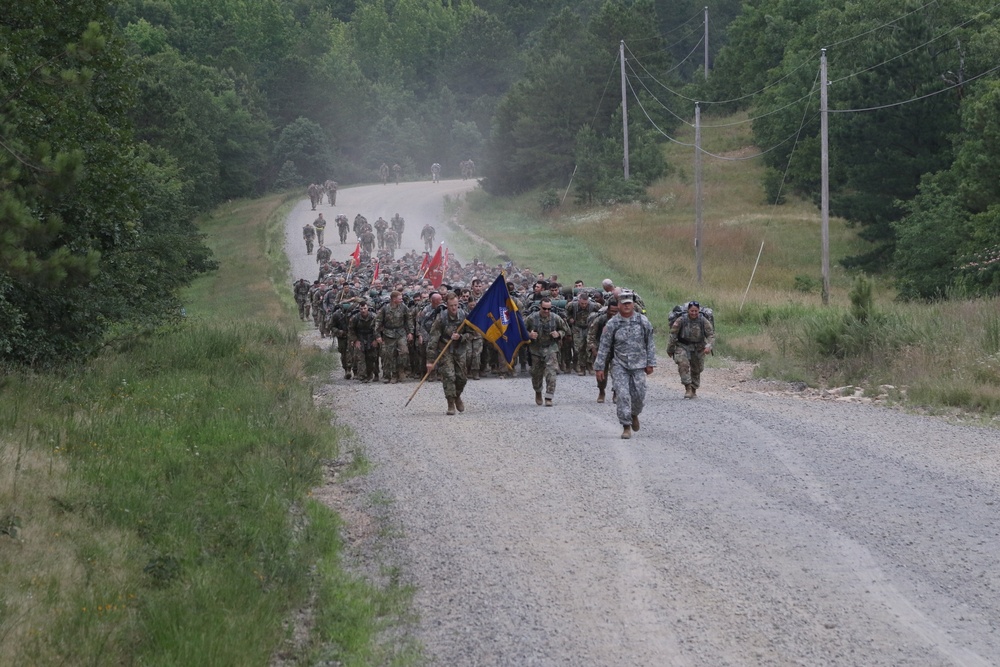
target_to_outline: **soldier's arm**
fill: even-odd
[[[704,326],[705,333],[706,351],[710,352],[714,347],[715,338],[714,325],[705,317],[705,328]]]
[[[607,362],[610,351],[614,328],[613,324],[609,321],[603,330],[593,364],[595,369],[600,369],[602,373]]]

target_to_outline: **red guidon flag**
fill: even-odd
[[[373,274],[372,281],[373,282],[379,278],[380,268],[380,264],[379,260],[375,260],[375,269]]]
[[[423,277],[426,273],[429,264],[430,256],[429,252],[425,252],[419,271],[420,275]]]
[[[429,263],[427,269],[426,276],[431,282],[435,289],[439,288],[443,281],[445,269],[445,259],[443,253],[443,243],[442,243]]]
[[[360,266],[360,242],[358,242],[355,250],[350,256],[353,260],[355,266]]]

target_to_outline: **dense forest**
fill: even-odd
[[[891,271],[904,299],[989,294],[1000,290],[1000,180],[995,156],[1000,148],[1000,37],[997,5],[974,1],[721,0],[708,3],[709,76],[702,61],[705,3],[627,0],[26,0],[8,6],[0,17],[0,360],[37,366],[88,356],[112,335],[128,335],[179,313],[178,289],[215,265],[192,221],[221,201],[333,178],[343,184],[373,180],[381,162],[401,164],[405,178],[425,178],[433,161],[443,164],[443,177],[456,177],[460,160],[474,159],[486,190],[499,196],[572,183],[583,203],[643,197],[643,187],[667,172],[661,147],[682,123],[691,122],[695,100],[708,114],[747,110],[769,170],[767,190],[819,197],[819,57],[827,49],[832,213],[857,224],[876,249],[847,263],[865,270]],[[619,48],[625,42],[629,113],[630,179],[623,178]]]

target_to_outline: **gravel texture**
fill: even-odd
[[[1000,432],[903,412],[865,401],[810,398],[751,380],[746,365],[708,369],[696,401],[684,400],[674,365],[663,357],[650,381],[640,432],[623,442],[611,402],[597,405],[594,376],[559,375],[554,408],[537,407],[528,376],[468,382],[465,413],[448,417],[440,383],[427,383],[404,408],[417,383],[363,385],[334,374],[316,397],[335,411],[336,424],[353,432],[346,447],[361,449],[374,465],[371,473],[332,493],[354,529],[362,566],[376,543],[416,588],[414,635],[434,665],[1000,665],[1000,493]],[[472,182],[450,181],[341,189],[338,207],[321,209],[331,222],[335,212],[389,217],[398,210],[407,220],[405,247],[419,248],[419,228],[430,220],[442,240],[441,193],[455,193]],[[315,262],[304,254],[301,226],[316,217],[305,201],[289,217],[289,247],[295,276],[314,277]],[[396,534],[391,540],[373,540],[372,516]],[[339,258],[354,250],[352,244],[334,249]]]

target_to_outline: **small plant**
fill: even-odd
[[[16,540],[21,525],[19,517],[13,514],[9,514],[0,518],[0,536],[7,536]]]
[[[814,293],[818,291],[820,285],[820,281],[812,276],[804,275],[796,275],[794,279],[794,290],[805,293]]]
[[[543,213],[548,213],[559,207],[560,203],[560,198],[558,193],[555,189],[551,188],[540,192],[538,203]]]

